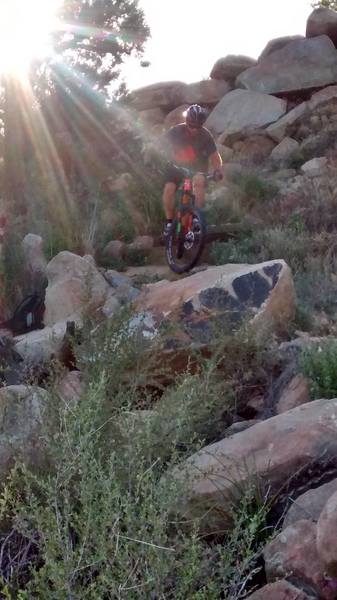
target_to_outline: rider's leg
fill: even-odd
[[[175,204],[175,194],[177,187],[175,183],[171,182],[167,182],[164,187],[163,196],[163,205],[167,221],[173,220],[174,216]]]
[[[205,182],[206,182],[205,177],[201,174],[196,174],[193,178],[193,191],[195,196],[196,206],[199,208],[203,208],[203,207],[205,203],[205,191],[206,187]]]

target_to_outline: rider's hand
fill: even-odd
[[[215,169],[213,173],[213,177],[214,181],[221,181],[223,178],[223,174],[220,169]]]

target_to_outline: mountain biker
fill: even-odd
[[[166,153],[173,164],[169,164],[166,171],[163,195],[163,205],[166,217],[166,223],[163,236],[167,236],[172,226],[175,206],[175,193],[184,177],[177,165],[194,170],[196,174],[193,178],[193,190],[196,201],[196,206],[200,208],[204,207],[205,197],[206,180],[203,174],[212,169],[215,181],[222,179],[221,167],[223,163],[211,133],[203,126],[207,117],[206,111],[201,106],[194,104],[187,109],[185,116],[185,122],[171,127],[164,137],[164,142],[167,146]]]

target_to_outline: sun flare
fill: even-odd
[[[25,75],[32,59],[43,57],[51,51],[50,40],[50,33],[56,26],[56,11],[62,0],[0,0],[0,74],[9,73],[21,77]]]

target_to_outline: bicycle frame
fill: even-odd
[[[181,227],[185,233],[191,226],[192,224],[192,217],[190,212],[190,208],[194,207],[195,201],[193,190],[193,186],[191,177],[185,177],[182,183],[179,187],[177,191],[178,197],[177,218],[178,222],[177,229],[177,233],[181,234]],[[183,213],[188,213],[186,219],[186,214]]]

